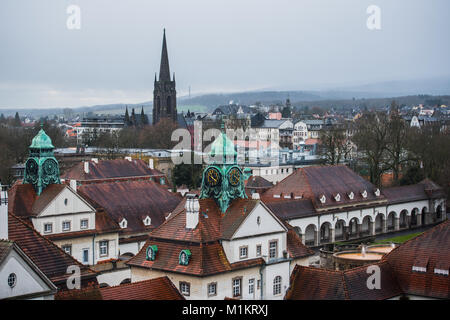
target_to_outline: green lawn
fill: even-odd
[[[380,240],[376,241],[375,244],[392,243],[390,242],[399,243],[403,243],[410,239],[411,239],[421,234],[421,232],[417,233],[414,233],[406,235],[399,236],[391,238]]]

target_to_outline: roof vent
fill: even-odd
[[[322,195],[319,200],[320,200],[320,201],[323,205],[326,201],[326,199],[325,195]]]
[[[341,199],[341,197],[339,193],[338,193],[334,196],[335,200],[335,201],[339,202]]]
[[[125,157],[125,160],[127,160],[131,162],[132,160],[133,159],[129,156]]]
[[[367,191],[365,190],[364,189],[361,193],[362,197],[365,198],[367,197]]]
[[[147,226],[151,225],[151,219],[148,215],[144,220],[143,218],[143,222],[145,226]]]
[[[380,195],[380,190],[381,189],[377,188],[374,193],[376,197],[379,197]]]
[[[93,158],[90,160],[96,164],[98,164],[98,158]]]
[[[127,228],[127,221],[124,217],[119,224],[122,229]]]
[[[348,195],[349,199],[352,200],[354,199],[354,193],[352,192],[351,191]]]
[[[86,161],[84,163],[84,172],[87,174],[89,174],[89,163],[90,162]]]
[[[260,199],[260,197],[259,193],[256,192],[252,194],[252,199]]]

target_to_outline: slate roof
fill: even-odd
[[[127,221],[127,228],[122,229],[122,233],[136,233],[148,231],[158,226],[165,221],[165,215],[173,211],[178,204],[182,199],[178,194],[172,193],[162,186],[152,181],[146,180],[130,180],[132,181],[109,182],[97,184],[88,184],[78,187],[78,193],[81,195],[97,209],[104,209],[109,216],[118,224],[125,218]],[[151,218],[151,226],[145,226],[143,222],[147,215]]]
[[[145,161],[133,159],[132,161],[125,159],[117,159],[113,160],[98,160],[98,163],[89,160],[89,173],[85,173],[84,168],[84,162],[79,163],[61,176],[62,179],[71,179],[79,181],[102,180],[117,178],[147,177],[152,176],[162,177],[165,174],[155,169],[150,169]]]
[[[71,256],[67,254],[60,248],[51,241],[42,236],[33,228],[31,224],[20,218],[10,213],[8,216],[8,225],[9,239],[15,242],[22,250],[37,266],[59,289],[66,289],[66,281],[70,274],[67,274],[67,268],[72,265],[79,265],[81,272],[81,283],[83,287],[90,282],[97,283],[95,272],[80,263]]]
[[[239,268],[248,268],[264,264],[264,260],[260,258],[230,263],[221,244],[221,240],[230,240],[234,234],[245,219],[249,215],[259,202],[259,200],[241,199],[234,199],[224,215],[213,199],[199,199],[200,206],[199,221],[197,227],[193,230],[185,228],[186,222],[186,212],[184,208],[185,200],[179,204],[170,217],[160,226],[151,232],[148,240],[139,253],[126,263],[131,266],[155,269],[199,276],[205,276],[235,270]],[[308,256],[313,253],[302,244],[297,235],[288,234],[288,250],[292,257]],[[192,255],[187,266],[179,265],[179,255],[181,250],[189,249]],[[157,245],[158,250],[155,261],[146,260],[146,249],[151,245]]]
[[[98,288],[100,287],[92,287],[80,290],[72,290],[57,294],[55,299],[58,300],[185,300],[184,296],[180,294],[177,289],[167,276],[162,277],[110,287]]]
[[[378,198],[374,194],[376,187],[344,165],[337,165],[335,166],[314,166],[299,168],[276,185],[264,193],[262,198],[266,202],[285,201],[284,195],[302,196],[303,199],[310,199],[315,209],[322,208],[354,204],[373,201],[380,201],[385,199],[382,192]],[[324,194],[326,198],[326,202],[322,204],[319,199]],[[339,192],[341,199],[337,202],[334,197]],[[364,198],[361,193],[366,189],[368,197]],[[349,192],[353,192],[354,196],[353,200],[348,197]],[[274,195],[282,195],[275,199]]]
[[[382,285],[380,290],[372,290],[367,287],[367,280],[370,275],[367,272],[368,265],[343,271],[339,271],[296,265],[291,275],[290,286],[286,294],[285,299],[292,300],[382,300],[387,299],[401,295],[402,293],[393,275],[388,263],[384,262],[376,264],[380,267],[381,275],[380,280]]]
[[[314,215],[317,214],[312,203],[310,199],[304,199],[290,200],[286,199],[285,201],[270,202],[266,204],[271,210],[273,212],[281,219],[286,220],[291,220],[291,219]]]
[[[450,220],[448,220],[426,231],[422,234],[402,244],[383,257],[382,261],[387,261],[392,268],[395,274],[399,284],[403,291],[408,294],[435,298],[450,299],[450,276],[436,274],[434,268],[449,271],[450,267]],[[422,266],[427,269],[424,273],[411,270],[413,266]]]
[[[251,176],[246,182],[245,188],[250,189],[268,189],[274,186],[273,185],[270,181],[269,181],[260,176]]]

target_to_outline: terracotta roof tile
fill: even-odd
[[[114,160],[98,160],[98,163],[92,161],[88,161],[89,165],[89,173],[85,173],[84,168],[84,162],[79,163],[61,176],[64,179],[72,179],[81,181],[98,180],[102,180],[114,178],[151,176],[164,176],[163,173],[155,169],[150,169],[145,161],[133,159],[132,161],[125,159],[116,159]]]
[[[400,286],[404,292],[413,295],[447,299],[450,299],[450,277],[435,273],[436,266],[440,267],[444,266],[449,273],[450,259],[450,220],[447,220],[418,236],[402,244],[383,257],[383,260],[388,262],[391,266],[394,272]],[[426,268],[426,272],[418,272],[412,270],[413,266]]]
[[[130,233],[145,232],[158,226],[165,221],[165,215],[175,209],[175,208],[182,199],[176,194],[170,192],[156,183],[148,180],[135,180],[131,181],[112,182],[97,184],[91,184],[83,185],[78,188],[78,192],[97,209],[103,208],[110,217],[118,224],[125,218],[128,224],[127,228],[121,230]],[[151,219],[151,226],[145,226],[143,221],[148,215]]]
[[[66,285],[66,279],[71,275],[66,273],[67,269],[70,265],[77,265],[81,268],[82,285],[85,285],[89,282],[97,282],[95,272],[80,263],[53,243],[42,236],[28,223],[12,214],[8,215],[9,238],[19,245],[24,252],[38,267],[57,287],[64,289]]]

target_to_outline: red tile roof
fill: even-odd
[[[24,252],[37,266],[58,288],[62,289],[66,288],[66,281],[70,274],[67,274],[67,268],[72,265],[78,265],[81,271],[82,285],[84,286],[89,282],[97,283],[95,272],[80,263],[71,256],[66,253],[52,242],[39,234],[31,225],[31,223],[27,222],[12,214],[8,214],[8,219],[9,239],[17,243]]]
[[[110,287],[99,288],[97,287],[93,287],[81,290],[72,290],[56,295],[56,300],[185,300],[184,296],[180,294],[168,277],[160,277],[153,279]]]
[[[227,210],[225,214],[221,213],[220,209],[212,199],[199,199],[200,206],[199,221],[196,229],[186,229],[186,212],[184,208],[185,200],[176,208],[168,220],[151,232],[149,238],[144,246],[138,254],[126,263],[131,266],[156,269],[200,276],[210,275],[230,271],[239,267],[251,267],[263,264],[264,259],[254,259],[231,264],[227,258],[220,241],[224,239],[231,239],[238,228],[255,207],[259,200],[235,199]],[[299,238],[290,234],[288,238],[288,250],[292,257],[297,257],[311,255],[311,251],[302,244]],[[185,249],[189,249],[192,254],[188,266],[179,265],[179,253]],[[146,249],[151,245],[158,245],[157,255],[154,261],[146,261]]]
[[[98,180],[102,180],[114,178],[122,178],[126,177],[130,178],[135,177],[148,177],[153,176],[158,177],[162,177],[165,175],[156,169],[150,169],[145,161],[134,159],[130,161],[126,159],[116,159],[114,160],[98,160],[98,163],[92,161],[88,161],[89,165],[89,173],[85,173],[84,168],[84,162],[79,163],[61,176],[64,179],[72,179],[80,181]]]
[[[403,294],[396,282],[389,265],[386,262],[375,264],[380,267],[380,272],[381,290],[369,289],[367,286],[367,280],[371,274],[367,273],[368,265],[343,271],[337,271],[296,265],[291,275],[290,286],[286,294],[285,299],[292,300],[382,300],[391,298]]]
[[[258,190],[259,189],[263,189],[263,190],[271,188],[274,185],[269,181],[260,176],[252,176],[247,180],[245,182],[245,188],[250,189]]]
[[[383,260],[388,262],[395,274],[399,284],[403,291],[408,294],[436,298],[450,299],[450,276],[448,276],[433,273],[435,268],[441,268],[449,272],[450,264],[450,220],[447,220],[399,246],[383,257]],[[413,266],[420,267],[426,267],[426,272],[419,272],[411,270]]]
[[[315,208],[322,208],[373,201],[375,200],[379,201],[384,199],[383,193],[377,198],[374,193],[377,188],[344,165],[337,165],[335,166],[313,166],[300,168],[263,194],[262,199],[266,202],[285,201],[284,196],[302,196],[303,199],[310,199]],[[340,194],[340,201],[336,201],[332,195]],[[320,200],[323,194],[326,198],[326,202],[322,204]],[[354,199],[350,199],[348,195],[350,192],[354,192]],[[365,189],[367,193],[366,199],[361,194]],[[275,199],[274,195],[279,196]]]
[[[109,216],[118,224],[125,218],[128,224],[126,228],[121,231],[125,233],[134,233],[145,232],[158,226],[165,221],[165,214],[172,212],[182,199],[179,195],[168,191],[157,183],[147,180],[131,180],[133,181],[111,182],[96,184],[89,184],[78,187],[78,192],[97,209],[104,209]],[[151,226],[145,226],[143,222],[147,215],[151,218]]]

